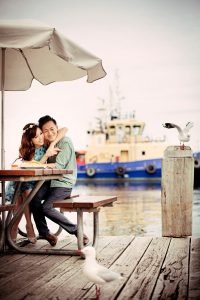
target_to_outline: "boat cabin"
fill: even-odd
[[[166,147],[166,143],[163,141],[153,141],[148,139],[144,139],[142,135],[144,130],[145,124],[144,122],[141,122],[134,119],[119,119],[115,118],[107,122],[98,128],[94,130],[89,131],[88,134],[89,140],[85,156],[85,162],[88,163],[118,162],[127,162],[137,160],[142,160],[162,157],[164,151]]]

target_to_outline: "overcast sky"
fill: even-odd
[[[0,0],[0,19],[36,19],[54,27],[75,42],[102,59],[104,67],[108,75],[103,79],[91,84],[87,83],[85,78],[72,82],[52,84],[46,87],[33,83],[31,89],[25,92],[5,92],[5,110],[6,160],[9,164],[17,155],[23,126],[30,121],[37,121],[43,114],[49,114],[57,119],[59,126],[65,126],[69,128],[69,134],[74,142],[76,148],[84,148],[86,143],[86,131],[88,123],[95,116],[95,112],[99,102],[99,98],[109,98],[109,86],[114,86],[115,71],[118,70],[121,95],[125,98],[122,101],[123,110],[136,111],[136,118],[146,122],[145,135],[156,137],[166,135],[171,143],[178,144],[176,130],[168,131],[162,127],[162,123],[170,121],[184,126],[189,121],[194,121],[194,127],[190,144],[195,151],[200,145],[199,135],[200,131],[200,0],[188,0],[107,0],[95,1],[89,0],[79,1],[59,0],[55,1],[49,0],[36,1],[24,0]]]

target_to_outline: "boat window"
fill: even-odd
[[[145,151],[142,151],[142,155],[145,155],[146,154]]]
[[[140,133],[141,126],[139,125],[133,125],[133,129],[132,127],[133,131],[134,136],[135,135],[139,135]]]
[[[120,143],[124,142],[125,133],[124,130],[123,126],[117,126],[116,137],[117,135],[117,142]]]
[[[115,126],[110,126],[110,130],[109,131],[110,135],[115,135],[116,131],[116,130]]]
[[[126,134],[130,135],[131,131],[131,127],[129,126],[125,126],[125,130]]]

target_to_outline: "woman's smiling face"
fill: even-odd
[[[38,148],[44,144],[44,136],[40,128],[37,128],[36,132],[36,136],[33,138],[32,139],[33,145],[34,143],[35,148]]]

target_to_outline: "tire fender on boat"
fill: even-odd
[[[196,158],[194,160],[194,168],[200,168],[200,159]]]
[[[117,175],[124,175],[126,171],[125,167],[121,166],[118,166],[115,171]]]
[[[156,166],[154,164],[150,164],[145,167],[145,171],[149,174],[154,174],[156,171]]]
[[[90,167],[86,169],[86,172],[87,176],[91,177],[95,175],[96,171],[95,168]]]

